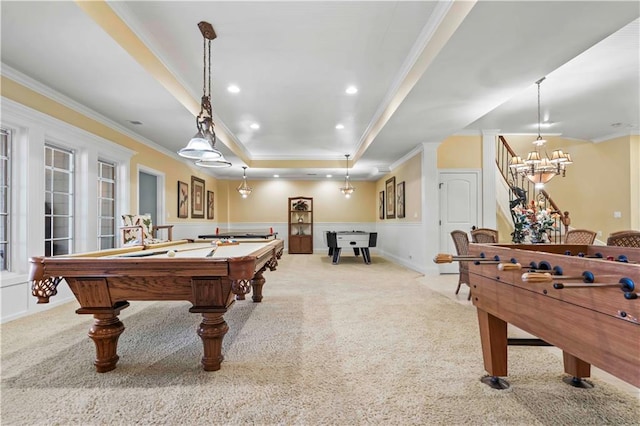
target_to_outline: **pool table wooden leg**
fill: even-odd
[[[196,331],[203,341],[204,355],[201,362],[205,371],[216,371],[220,369],[221,363],[224,358],[221,351],[223,339],[229,328],[223,317],[223,313],[202,313],[203,320]]]
[[[251,281],[252,289],[252,300],[256,303],[260,303],[263,297],[262,292],[263,285],[265,284],[266,280],[263,276],[264,268],[262,268],[256,273]]]
[[[116,368],[116,364],[119,359],[117,352],[117,346],[118,340],[125,328],[123,324],[114,313],[107,313],[103,314],[94,314],[95,321],[88,334],[95,344],[96,350],[96,358],[94,362],[97,372],[102,373],[110,371]]]

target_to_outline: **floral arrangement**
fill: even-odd
[[[527,235],[532,243],[539,243],[548,242],[548,232],[555,231],[555,224],[558,213],[552,213],[551,209],[538,209],[533,199],[525,209],[518,205],[512,209],[515,228],[512,234],[512,241],[515,243],[523,243]]]

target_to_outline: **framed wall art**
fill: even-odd
[[[188,218],[188,212],[189,208],[188,204],[189,192],[188,184],[184,182],[178,181],[177,198],[177,218]]]
[[[396,213],[398,218],[405,218],[405,182],[403,181],[397,185],[397,194],[396,192],[397,200],[397,209]]]
[[[214,192],[212,191],[207,191],[207,219],[214,219]]]
[[[191,218],[204,218],[205,208],[205,181],[192,175],[191,180]]]
[[[395,209],[396,203],[396,189],[395,176],[386,181],[386,218],[391,219],[396,217],[396,213]]]
[[[384,219],[385,217],[385,191],[380,191],[379,196],[379,219]]]

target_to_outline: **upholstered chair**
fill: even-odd
[[[134,215],[127,214],[122,215],[123,225],[125,225],[120,228],[122,233],[122,245],[147,245],[172,240],[172,231],[173,225],[153,225],[152,220],[150,215]],[[166,229],[168,238],[166,239],[161,239],[157,238],[157,230]]]

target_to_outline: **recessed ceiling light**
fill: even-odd
[[[252,123],[250,126],[251,129],[256,129],[256,130],[260,128],[260,125],[257,123]]]
[[[139,121],[135,120],[129,120],[129,123],[135,125],[142,125],[143,123]]]
[[[345,126],[342,124],[337,124],[335,127],[335,128],[341,130],[342,128],[343,130]]]
[[[354,86],[348,86],[345,91],[348,94],[354,94],[358,92],[358,89]]]
[[[328,178],[332,178],[332,175],[331,174],[327,174],[326,177]]]
[[[281,177],[277,174],[274,174],[273,176],[274,178],[278,178]]]
[[[240,92],[240,88],[236,85],[231,85],[226,89],[231,93],[238,93]]]

